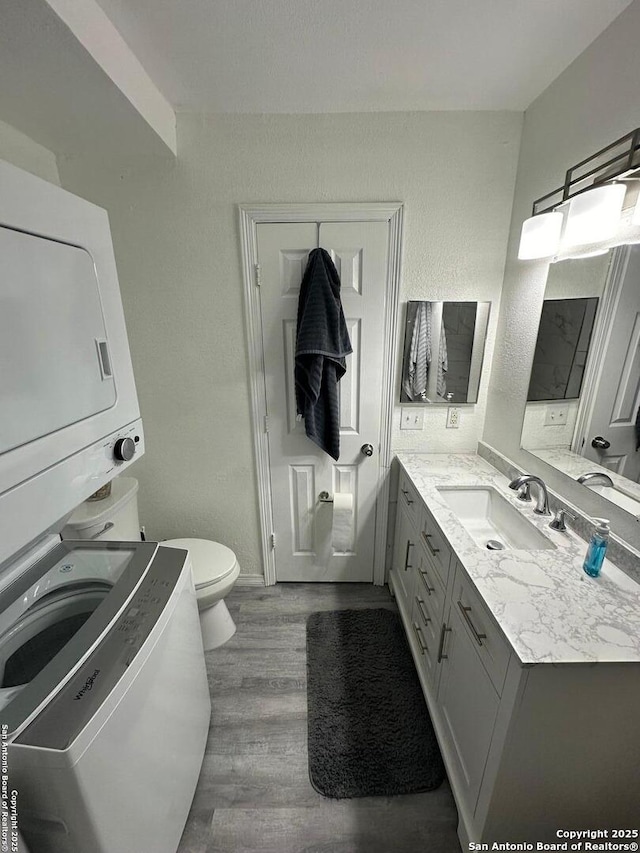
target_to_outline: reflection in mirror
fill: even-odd
[[[401,404],[416,403],[422,405],[432,403],[477,403],[490,306],[490,302],[432,302],[410,301],[407,305],[404,342],[404,351],[400,399]]]
[[[544,299],[527,399],[529,401],[542,401],[579,398],[598,302],[597,296],[592,298]]]
[[[576,400],[568,393],[560,399],[549,394],[542,403],[528,395],[521,446],[575,480],[598,471],[607,476],[587,477],[583,484],[634,515],[640,515],[640,246],[619,247],[610,255],[578,260],[567,260],[551,266],[545,294],[545,309],[550,299],[556,303],[547,310],[561,326],[556,310],[560,300],[571,303],[572,318],[580,315],[579,303],[585,304],[585,319],[588,313],[587,305],[600,298],[583,378]],[[546,380],[547,391],[562,387],[549,379],[567,377],[567,388],[578,381],[567,373],[567,357],[556,339],[557,350],[542,341],[552,323],[541,321],[535,357],[554,351],[543,369],[534,361],[530,387],[540,388],[542,375]],[[566,327],[562,339],[580,339],[577,329],[568,334]],[[584,345],[577,343],[575,361],[579,363]]]

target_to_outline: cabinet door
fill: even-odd
[[[464,794],[471,812],[475,807],[491,742],[500,699],[479,658],[473,642],[462,623],[457,607],[451,605],[442,651],[442,663],[437,699],[448,745],[448,759],[451,764],[450,771],[456,775],[457,789]]]
[[[415,530],[411,520],[399,503],[396,524],[393,562],[392,567],[394,586],[394,591],[404,607],[407,615],[411,614],[412,607],[411,600],[414,578],[414,564],[418,558]]]

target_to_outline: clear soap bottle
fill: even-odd
[[[589,543],[585,560],[583,566],[585,572],[591,577],[599,577],[601,570],[604,561],[609,539],[610,528],[608,519],[594,518],[596,525],[593,534]]]

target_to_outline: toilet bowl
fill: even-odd
[[[208,651],[218,647],[227,642],[235,633],[236,627],[223,599],[232,588],[240,572],[240,567],[233,551],[224,545],[210,540],[186,538],[167,540],[160,543],[162,547],[172,547],[188,550],[190,554],[202,630],[204,650]]]
[[[160,546],[180,548],[190,552],[205,652],[216,648],[229,640],[235,632],[236,628],[224,600],[240,573],[240,568],[233,550],[219,543],[203,539],[186,538],[162,541]],[[83,502],[68,520],[62,532],[62,539],[80,539],[129,541],[141,539],[137,503],[138,481],[129,477],[117,477],[112,482],[111,495],[102,501]]]

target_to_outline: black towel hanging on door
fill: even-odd
[[[304,418],[306,435],[335,460],[339,458],[340,440],[339,436],[340,412],[337,384],[346,372],[346,357],[352,350],[340,298],[340,278],[328,252],[323,249],[311,250],[301,285],[298,304],[295,361],[295,389],[298,416]]]

